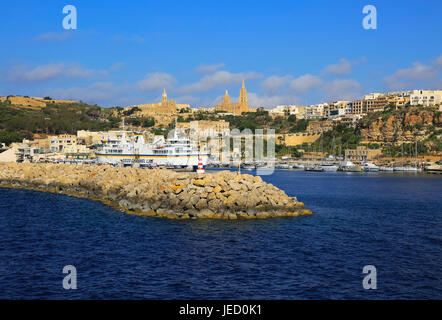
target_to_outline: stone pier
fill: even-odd
[[[285,192],[272,185],[265,182],[259,177],[246,174],[239,174],[228,171],[216,171],[203,174],[180,173],[164,169],[119,168],[110,166],[83,166],[56,164],[28,164],[10,163],[0,165],[0,187],[23,188],[65,194],[88,198],[101,201],[132,214],[172,218],[177,219],[201,218],[236,219],[249,219],[303,215],[312,213],[302,202],[298,202],[296,198],[287,196]]]

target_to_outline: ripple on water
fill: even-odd
[[[250,221],[224,221],[214,220],[176,221],[128,215],[100,203],[85,199],[32,191],[0,188],[0,287],[0,298],[107,299],[129,298],[140,299],[337,299],[384,299],[403,298],[442,299],[441,265],[442,221],[442,179],[420,175],[404,176],[373,174],[346,175],[280,171],[262,178],[285,190],[288,195],[296,196],[315,212],[312,216]],[[378,272],[378,290],[368,292],[362,288],[362,267],[368,264],[376,265]],[[76,266],[78,275],[78,290],[65,291],[62,287],[62,267],[69,264]]]

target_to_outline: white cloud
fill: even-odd
[[[292,78],[289,74],[285,76],[271,76],[267,78],[261,83],[261,87],[269,94],[273,94],[275,93],[287,84]]]
[[[172,86],[177,82],[175,78],[171,75],[167,73],[155,72],[157,73],[148,73],[144,79],[138,82],[138,86],[141,90],[148,91],[154,91],[160,89],[166,88],[170,88]]]
[[[197,67],[196,70],[199,73],[212,73],[223,67],[224,67],[225,64],[224,63],[221,63],[217,64],[203,64]]]
[[[305,74],[295,79],[290,83],[290,87],[294,92],[303,93],[315,88],[317,88],[322,85],[322,81],[319,77],[309,74]]]
[[[49,32],[47,33],[41,34],[36,36],[34,39],[34,40],[39,41],[64,41],[70,38],[73,34],[72,32],[62,32],[58,33],[54,32]]]
[[[261,76],[257,73],[253,72],[243,73],[233,73],[226,71],[218,71],[212,74],[207,75],[200,79],[199,81],[189,85],[181,87],[178,91],[182,93],[206,92],[214,88],[222,86],[227,86],[233,84],[237,84],[242,82],[242,80],[256,79]]]
[[[434,63],[436,67],[442,67],[442,54],[437,58],[435,59]]]
[[[109,71],[103,70],[94,70],[85,68],[77,64],[59,63],[55,63],[53,64],[48,64],[30,68],[23,66],[15,66],[10,69],[8,73],[7,79],[13,82],[36,82],[49,80],[57,78],[88,78],[93,76],[106,74]]]
[[[112,72],[116,72],[122,70],[125,66],[126,64],[123,62],[118,62],[114,64],[109,67],[109,71]]]
[[[385,78],[384,77],[384,81],[390,89],[394,89],[396,90],[403,89],[407,87],[412,85],[417,82],[434,78],[437,74],[436,70],[420,62],[414,62],[411,68],[400,69],[393,74]],[[436,61],[436,65],[439,59],[439,57]]]
[[[248,102],[251,107],[262,107],[267,108],[274,107],[280,105],[288,105],[295,104],[299,103],[299,99],[297,97],[289,95],[267,95],[261,96],[252,92],[248,92]]]
[[[361,86],[356,80],[352,79],[337,79],[332,81],[325,84],[323,90],[328,100],[349,100],[356,99],[361,96],[362,92],[361,91]]]
[[[352,63],[346,59],[342,58],[341,58],[337,64],[332,64],[325,67],[324,72],[327,74],[338,75],[351,73]]]
[[[130,86],[124,85],[118,86],[111,82],[95,82],[88,86],[82,87],[60,88],[47,90],[47,94],[51,97],[61,99],[75,100],[79,101],[80,100],[92,104],[98,103],[97,104],[109,102],[114,101],[118,99],[120,95],[128,94],[128,92],[132,91]]]

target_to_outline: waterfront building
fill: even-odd
[[[49,137],[49,141],[50,147],[51,152],[60,152],[70,151],[76,148],[77,144],[77,136],[75,135],[63,134],[62,135]]]
[[[356,149],[346,149],[345,152],[345,159],[348,161],[361,162],[370,161],[374,160],[379,157],[382,153],[380,149],[370,149],[365,146],[357,146]]]

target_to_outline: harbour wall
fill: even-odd
[[[121,168],[109,166],[82,166],[58,164],[40,164],[8,163],[0,165],[0,186],[5,187],[30,189],[71,195],[98,200],[132,214],[172,218],[177,219],[202,218],[235,219],[251,219],[303,215],[313,213],[300,202],[295,197],[288,197],[284,191],[263,181],[261,177],[227,171],[216,171],[203,174],[193,174],[161,169],[151,170],[131,167]]]

